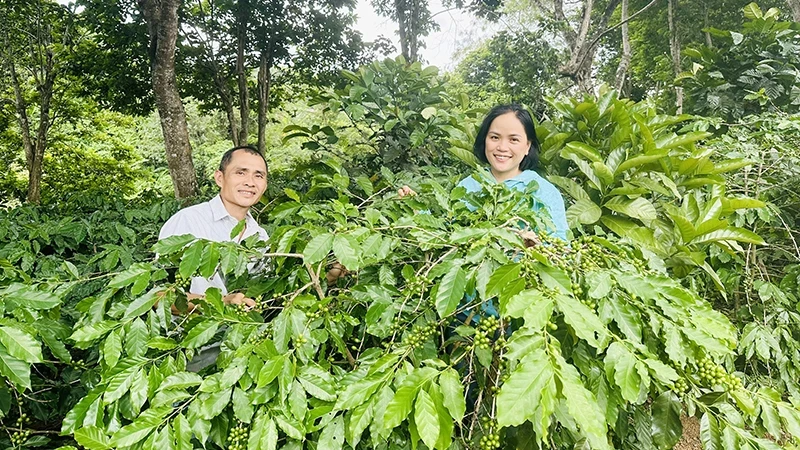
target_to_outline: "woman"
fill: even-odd
[[[557,188],[534,171],[538,164],[539,145],[530,113],[519,105],[509,104],[496,106],[490,110],[481,125],[473,149],[474,155],[481,161],[489,165],[489,169],[486,173],[487,179],[504,183],[508,188],[524,191],[531,182],[536,182],[538,189],[533,192],[533,207],[535,211],[545,210],[553,223],[555,229],[548,229],[549,234],[567,241],[567,223],[563,198]],[[482,189],[481,185],[472,175],[459,182],[458,186],[463,186],[469,192],[476,192]],[[401,197],[416,194],[407,185],[397,191]]]

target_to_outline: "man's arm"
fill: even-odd
[[[242,293],[236,292],[223,296],[223,304],[236,305],[244,304],[248,310],[254,307],[256,304],[254,299],[247,297]],[[200,294],[186,293],[186,297],[188,302],[187,311],[189,313],[196,313],[199,305],[192,302],[192,300],[199,299],[205,299],[205,295]],[[171,306],[172,313],[176,315],[181,315],[182,313],[173,302]]]

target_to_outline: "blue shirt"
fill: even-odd
[[[525,170],[520,174],[513,178],[504,181],[504,184],[510,189],[514,189],[520,191],[524,191],[530,183],[534,181],[538,184],[538,188],[533,194],[534,198],[533,207],[534,212],[544,209],[548,213],[550,218],[555,226],[555,230],[548,230],[549,234],[566,241],[568,228],[563,197],[558,189],[551,183],[534,171],[530,170]],[[482,188],[481,184],[471,176],[470,176],[458,182],[458,186],[462,186],[470,193],[479,192]],[[487,170],[486,175],[487,179],[496,183],[496,181],[491,172]]]

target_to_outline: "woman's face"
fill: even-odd
[[[497,181],[503,181],[513,178],[522,172],[519,167],[522,160],[529,152],[530,144],[522,124],[513,112],[509,112],[494,119],[489,128],[485,142],[485,155],[491,167],[491,172]]]

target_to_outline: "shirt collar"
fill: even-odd
[[[520,184],[526,185],[533,181],[535,177],[536,173],[530,170],[525,170],[518,175],[512,178],[505,181],[506,185],[510,187]]]
[[[504,182],[508,187],[512,187],[516,185],[521,184],[526,185],[535,179],[536,175],[536,172],[531,170],[524,170],[518,175],[514,177],[504,181]],[[497,181],[492,174],[490,169],[486,168],[482,174],[486,179],[497,183]]]
[[[237,222],[239,221],[230,214],[225,207],[219,194],[212,198],[209,202],[210,208],[211,206],[212,217],[214,221],[222,220],[226,217],[229,217]],[[246,222],[249,224],[254,220],[251,215],[249,209],[245,217]]]

